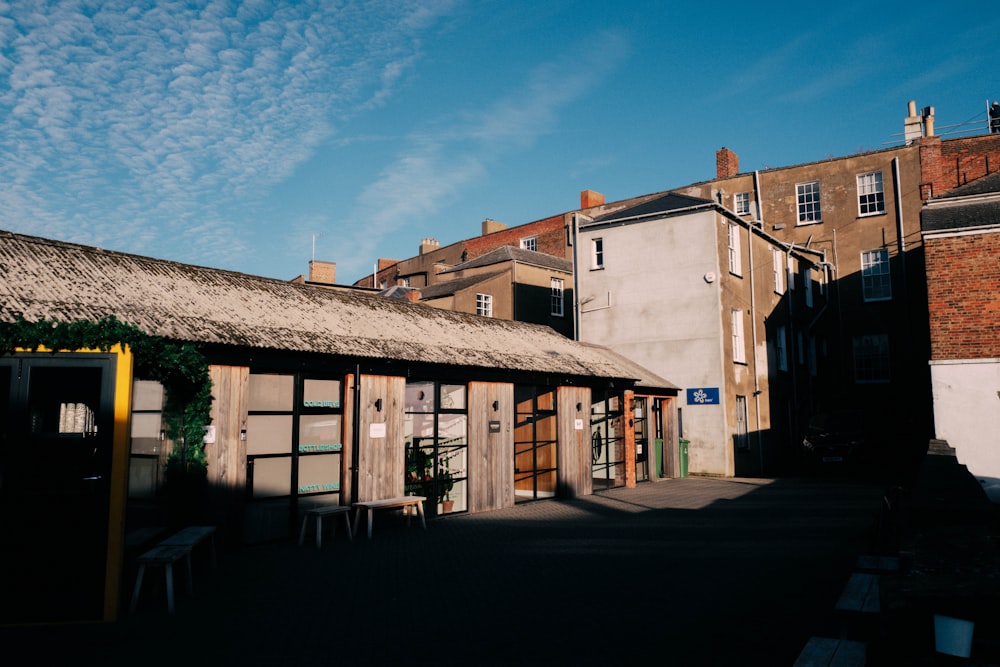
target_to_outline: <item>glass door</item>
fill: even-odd
[[[104,612],[109,531],[110,490],[114,419],[114,356],[101,354],[15,357],[0,360],[0,508],[4,523],[0,535],[0,556],[4,575],[0,579],[0,622],[52,622],[102,620]]]
[[[516,417],[515,422],[515,502],[555,497],[557,485],[557,416],[555,408],[555,390],[532,386],[515,386]]]
[[[635,445],[636,481],[648,481],[650,477],[649,455],[651,447],[649,429],[649,399],[645,397],[638,397],[634,398],[633,417]]]

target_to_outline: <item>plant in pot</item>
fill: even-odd
[[[449,513],[453,511],[454,504],[454,500],[451,499],[450,494],[454,487],[454,478],[449,468],[447,458],[439,468],[436,480],[443,513]]]

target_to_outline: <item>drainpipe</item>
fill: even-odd
[[[753,394],[755,403],[756,437],[758,447],[760,471],[764,474],[763,440],[761,435],[760,398],[761,393],[758,370],[758,359],[756,325],[756,305],[755,292],[753,248],[753,230],[754,224],[750,223],[748,240],[749,266],[750,305],[751,325],[752,353],[754,384]]]
[[[901,270],[903,277],[901,282],[902,292],[902,300],[904,312],[908,315],[907,274],[905,252],[906,253],[903,219],[903,204],[901,195],[901,191],[899,161],[899,157],[894,157],[892,161],[892,170],[895,193],[895,204],[897,219],[898,253],[899,253]]]
[[[572,217],[571,243],[573,250],[573,288],[574,292],[573,311],[573,337],[575,341],[580,341],[580,311],[579,274],[577,258],[578,252],[577,242],[578,236],[578,214],[573,212]]]

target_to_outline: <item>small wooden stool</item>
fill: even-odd
[[[322,520],[324,516],[330,515],[341,514],[344,518],[347,531],[348,539],[353,540],[352,529],[349,514],[351,507],[331,504],[309,508],[305,512],[303,518],[300,532],[299,545],[303,545],[308,520],[311,516],[315,519],[316,535],[316,544],[317,548],[321,548],[322,544]],[[333,534],[335,535],[336,528],[334,523]]]
[[[164,566],[166,586],[167,606],[169,613],[174,613],[174,597],[173,564],[184,557],[187,561],[187,590],[189,595],[194,593],[191,575],[191,546],[183,545],[160,545],[144,553],[137,558],[138,569],[134,588],[131,600],[130,611],[135,612],[144,576],[145,568],[149,566]]]

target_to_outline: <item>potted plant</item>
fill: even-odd
[[[453,474],[451,473],[446,459],[443,464],[438,470],[438,474],[436,479],[442,508],[442,513],[449,513],[453,511],[454,501],[450,497],[450,493],[454,487],[454,481]]]

